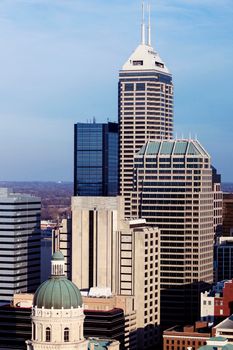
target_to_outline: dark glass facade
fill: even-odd
[[[74,195],[85,196],[115,196],[118,192],[118,123],[76,123],[74,130]]]
[[[0,309],[0,348],[3,349],[26,350],[27,348],[25,341],[31,339],[31,332],[32,328],[31,323],[31,308],[16,307],[6,306],[2,306]]]
[[[105,339],[103,338],[119,340],[120,344],[120,349],[124,349],[124,343],[125,339],[124,335],[125,331],[125,322],[124,313],[122,309],[115,308],[109,311],[97,310],[84,310],[85,317],[84,322],[84,335],[86,338],[91,337],[95,337]]]

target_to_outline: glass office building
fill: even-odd
[[[85,196],[115,196],[118,192],[118,123],[94,123],[79,123],[75,124],[74,135],[74,195]]]

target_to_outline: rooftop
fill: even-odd
[[[216,326],[216,327],[213,328],[217,329],[223,329],[229,331],[231,333],[233,333],[233,315],[231,315],[231,316],[227,318]]]
[[[33,196],[29,194],[17,193],[13,192],[11,188],[1,187],[0,188],[0,194],[1,202],[6,202],[6,203],[11,202],[24,201],[37,202],[39,201],[40,203],[40,198]]]
[[[215,349],[220,350],[233,350],[233,345],[231,344],[227,344],[221,347],[218,346],[218,345],[205,345],[200,347],[199,350],[217,350]],[[217,349],[217,346],[219,347]]]
[[[209,154],[207,152],[197,140],[189,139],[174,139],[170,140],[155,140],[149,141],[145,144],[143,146],[136,155],[164,155],[162,156],[171,155],[177,155],[177,156],[181,155],[185,156],[189,155],[196,156],[202,156],[209,157]]]
[[[167,68],[157,52],[153,48],[151,45],[151,31],[150,10],[150,6],[148,6],[148,15],[147,34],[145,30],[146,29],[144,11],[144,3],[142,3],[142,11],[141,34],[141,41],[140,43],[131,55],[123,66],[121,71],[155,71],[160,73],[171,74]],[[147,41],[146,38],[146,33],[147,35]]]
[[[109,339],[90,338],[89,338],[88,350],[104,350],[108,349],[109,346],[114,343],[119,343],[118,341]],[[94,348],[93,346],[94,344]]]
[[[124,71],[145,71],[143,70],[152,71],[150,70],[156,71],[161,73],[170,74],[170,73],[164,62],[162,60],[157,52],[155,52],[153,48],[149,45],[144,44],[140,44],[136,49],[131,55],[123,66],[122,69]]]
[[[173,333],[171,334],[175,337],[177,332],[177,336],[182,336],[181,333],[184,335],[188,333],[189,334],[200,334],[204,335],[205,333],[209,338],[209,336],[211,333],[211,327],[209,327],[207,322],[203,321],[199,321],[195,322],[195,325],[187,325],[183,326],[177,325],[165,330],[164,333],[164,335]]]
[[[228,339],[220,336],[216,337],[212,337],[207,340],[207,345],[205,345],[199,348],[199,350],[233,350],[233,344],[228,344]]]

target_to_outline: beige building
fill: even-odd
[[[110,288],[112,292],[116,290],[116,278],[115,274],[116,268],[116,253],[114,249],[116,245],[116,232],[119,226],[121,216],[120,212],[123,207],[123,203],[121,197],[83,197],[72,197],[72,281],[81,287],[81,289],[88,289],[92,287]]]
[[[145,220],[137,220],[127,221],[123,220],[123,201],[121,197],[72,197],[72,280],[83,289],[89,289],[92,287],[109,288],[114,295],[133,297],[134,306],[132,307],[132,311],[136,310],[136,323],[139,348],[151,346],[158,340],[158,332],[160,321],[160,284],[159,280],[160,240],[158,228],[148,227]]]
[[[32,305],[34,294],[26,293],[17,293],[19,294],[14,294],[13,297],[11,304],[14,307],[29,307],[29,309]]]
[[[107,297],[101,296],[97,297],[93,296],[86,295],[88,296],[83,296],[83,304],[85,310],[105,311],[109,311],[115,308],[119,308],[124,311],[125,323],[125,328],[124,337],[125,335],[124,344],[124,349],[137,349],[137,327],[136,312],[134,306],[134,297],[121,295],[112,295]]]
[[[133,220],[128,222],[124,221],[121,226],[121,230],[117,232],[118,263],[117,264],[119,280],[117,287],[117,293],[121,295],[130,295],[134,296],[135,302],[136,316],[138,332],[138,349],[147,348],[153,346],[157,343],[159,335],[160,315],[160,238],[160,232],[158,228],[146,227],[145,220]]]
[[[195,321],[198,317],[200,292],[205,290],[213,280],[213,251],[214,229],[214,200],[212,186],[212,171],[210,157],[198,141],[194,140],[178,139],[180,140],[157,140],[147,142],[135,156],[134,185],[134,191],[131,198],[132,202],[132,217],[145,218],[149,224],[158,226],[161,231],[161,314],[161,319],[166,325]]]
[[[223,193],[221,189],[221,176],[217,173],[216,169],[212,166],[212,186],[214,197],[214,225],[215,239],[216,243],[218,241],[218,237],[222,236],[223,232]]]
[[[62,219],[62,220],[61,224],[53,229],[52,246],[52,251],[54,254],[57,250],[63,253],[65,263],[64,270],[66,276],[71,280],[71,239],[72,225],[72,221],[69,217],[68,219]]]
[[[124,196],[126,205],[125,210],[125,216],[130,218],[130,193],[132,189],[133,169],[133,161],[135,153],[143,146],[146,141],[157,138],[166,139],[172,138],[173,132],[173,87],[172,76],[165,64],[158,54],[151,45],[150,32],[150,23],[148,27],[148,41],[145,40],[145,26],[143,18],[142,23],[142,35],[141,42],[125,63],[119,73],[119,121],[120,143],[120,194]]]

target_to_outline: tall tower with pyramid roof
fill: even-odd
[[[125,196],[125,216],[130,217],[130,193],[132,189],[133,175],[133,161],[135,153],[143,146],[146,141],[156,139],[170,139],[173,135],[173,89],[172,76],[165,64],[158,54],[151,45],[151,32],[150,9],[148,9],[148,17],[147,36],[144,15],[144,3],[142,9],[141,42],[125,63],[119,73],[119,107],[120,153],[120,177],[119,182],[120,186],[120,194]]]

